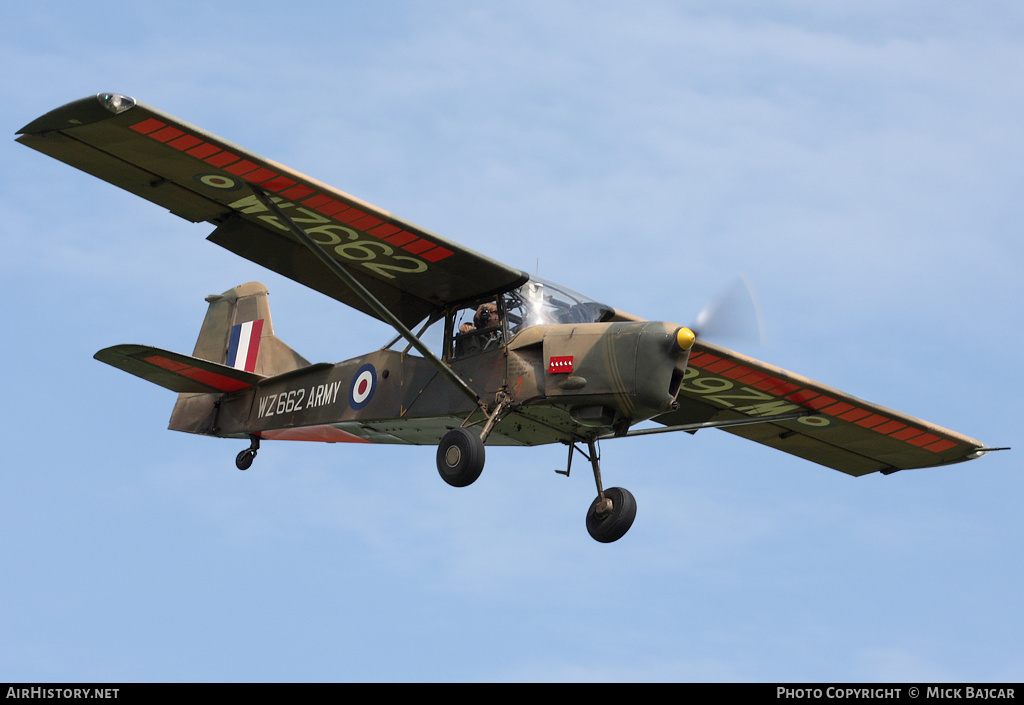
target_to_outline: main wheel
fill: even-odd
[[[236,456],[236,467],[240,470],[246,470],[250,468],[256,455],[256,451],[250,448],[242,451]]]
[[[436,461],[439,474],[448,484],[457,487],[464,487],[473,483],[481,474],[485,459],[484,445],[479,436],[466,428],[457,428],[446,433],[438,447]]]
[[[587,513],[586,520],[587,530],[595,540],[604,543],[614,542],[620,538],[629,530],[636,516],[636,504],[635,499],[629,491],[618,487],[614,487],[604,490],[604,496],[612,501],[612,509],[604,515],[598,513],[598,506],[601,499],[599,495],[591,505]]]

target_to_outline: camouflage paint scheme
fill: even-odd
[[[527,275],[136,101],[114,94],[98,94],[61,107],[24,126],[17,141],[147,199],[188,220],[215,225],[210,241],[373,316],[367,304],[329,272],[254,194],[257,186],[408,327],[424,319],[444,322],[443,348],[437,354],[493,409],[501,398],[511,403],[486,440],[490,445],[534,445],[636,435],[635,425],[648,419],[678,431],[799,411],[815,414],[723,430],[852,475],[943,465],[979,457],[987,449],[977,440],[856,398],[781,369],[700,340],[686,343],[677,324],[646,321],[569,292],[570,307],[548,312],[547,319],[531,324],[513,308],[528,300],[546,304],[567,291]],[[485,414],[422,356],[390,346],[337,364],[311,364],[274,335],[265,286],[252,282],[208,298],[209,309],[192,356],[136,345],[119,345],[98,352],[97,359],[180,393],[169,424],[171,429],[220,437],[337,442],[437,444],[447,430],[485,420]],[[499,343],[481,352],[459,355],[458,314],[489,300],[497,306],[501,319]]]
[[[193,355],[188,357],[144,346],[115,346],[96,354],[100,360],[181,393],[170,422],[171,429],[214,436],[246,438],[252,434],[274,440],[435,444],[446,430],[483,417],[471,400],[460,394],[426,360],[407,351],[383,349],[341,363],[311,365],[274,335],[265,286],[252,282],[207,299],[211,304]],[[454,369],[484,398],[494,398],[500,391],[509,394],[518,411],[497,425],[487,441],[496,445],[533,445],[605,435],[620,418],[648,418],[670,410],[675,399],[669,387],[680,380],[685,368],[685,353],[675,343],[675,325],[645,322],[550,324],[525,328],[506,345],[452,359],[451,347],[444,353]],[[251,372],[226,366],[230,331],[242,321],[262,321],[257,362]],[[553,356],[546,349],[576,360],[571,374],[547,374],[543,365]],[[637,367],[658,371],[650,375],[637,374]]]

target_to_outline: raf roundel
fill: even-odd
[[[354,378],[350,390],[350,407],[355,410],[363,408],[372,398],[375,390],[377,378],[376,371],[372,364],[366,364],[359,369]]]
[[[195,181],[205,186],[217,189],[232,191],[240,189],[242,185],[241,182],[231,177],[220,174],[200,174],[193,177]]]

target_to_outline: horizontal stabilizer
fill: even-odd
[[[201,359],[148,346],[129,344],[123,344],[101,350],[94,355],[96,359],[148,381],[178,393],[220,393],[233,392],[256,385],[263,377],[253,373]]]

